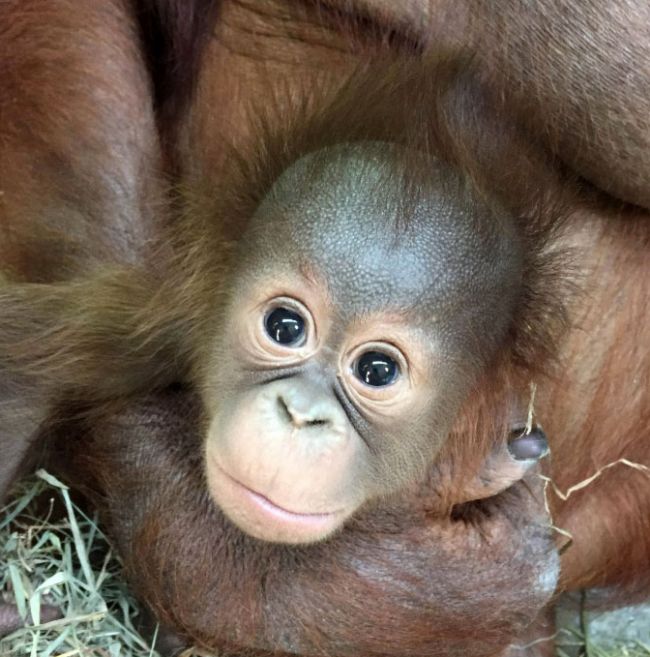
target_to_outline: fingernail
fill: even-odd
[[[510,441],[508,447],[511,455],[517,460],[538,460],[544,457],[549,451],[549,447],[546,435],[542,429],[538,427],[534,427],[529,434],[523,433]]]

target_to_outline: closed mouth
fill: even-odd
[[[266,496],[252,489],[232,476],[219,466],[217,466],[219,470],[228,481],[241,492],[260,510],[278,520],[291,523],[311,526],[315,528],[319,526],[330,524],[341,515],[342,511],[319,513],[308,513],[293,511],[286,508],[278,504]]]

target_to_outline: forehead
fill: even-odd
[[[283,174],[256,213],[246,239],[246,250],[258,266],[265,263],[274,269],[310,270],[327,283],[329,294],[343,315],[356,315],[384,310],[431,316],[453,303],[460,303],[475,291],[478,282],[492,277],[495,257],[499,261],[503,249],[502,238],[485,216],[485,208],[480,208],[459,179],[438,164],[429,162],[432,169],[426,188],[405,184],[405,178],[390,150],[380,143],[329,150],[302,158]]]
[[[409,225],[400,225],[400,219],[387,202],[379,208],[375,198],[368,198],[362,191],[355,199],[349,195],[344,198],[331,189],[329,197],[319,199],[316,203],[286,210],[285,216],[289,218],[287,235],[288,255],[293,264],[300,263],[309,266],[326,281],[331,296],[351,312],[373,311],[382,308],[403,309],[416,303],[441,301],[460,274],[450,258],[444,257],[451,251],[443,244],[451,234],[433,235],[430,230],[416,230],[415,225],[425,223],[410,217]]]

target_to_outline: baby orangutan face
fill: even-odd
[[[369,314],[345,322],[324,292],[324,285],[316,285],[296,272],[293,278],[287,276],[278,288],[253,290],[239,312],[231,335],[243,375],[239,395],[213,419],[207,450],[210,489],[223,511],[246,531],[262,539],[290,542],[308,542],[327,537],[369,497],[395,488],[411,464],[403,462],[407,453],[420,467],[428,458],[401,444],[418,427],[430,426],[427,409],[438,392],[431,369],[433,345],[427,343],[425,331],[405,324],[403,318]]]
[[[225,324],[206,370],[204,393],[210,421],[205,449],[208,490],[223,512],[246,533],[265,541],[306,544],[329,537],[361,506],[421,479],[442,444],[473,379],[506,334],[516,300],[520,254],[510,221],[494,218],[441,163],[430,163],[440,186],[405,202],[395,152],[385,144],[343,146],[308,155],[284,173],[261,205],[241,243]]]

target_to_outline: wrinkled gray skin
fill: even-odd
[[[236,349],[237,331],[226,328],[209,371],[206,407],[216,409],[208,442],[219,453],[238,458],[257,481],[245,483],[283,506],[319,513],[341,506],[354,510],[370,498],[393,492],[421,477],[442,444],[476,374],[494,354],[513,319],[522,281],[522,254],[513,219],[481,202],[468,184],[440,162],[411,158],[409,165],[428,166],[431,172],[417,181],[405,182],[405,154],[390,145],[375,143],[341,145],[302,157],[281,176],[260,206],[240,244],[238,273],[224,317],[234,317],[258,282],[300,279],[306,270],[327,289],[322,293],[334,311],[321,351],[299,366],[266,368],[242,363]],[[358,406],[341,383],[339,357],[351,336],[376,316],[396,317],[421,340],[426,405],[410,415],[397,406],[390,417],[379,422]],[[336,436],[351,432],[365,448],[338,467]],[[326,453],[332,476],[325,482],[320,465]],[[293,420],[307,413],[312,426],[305,428]],[[257,430],[249,428],[251,413],[261,416]],[[280,540],[254,528],[252,534],[268,540]],[[242,423],[253,437],[254,447],[242,435]],[[238,519],[230,513],[217,493],[217,501],[237,523]],[[251,532],[246,520],[237,524]]]

